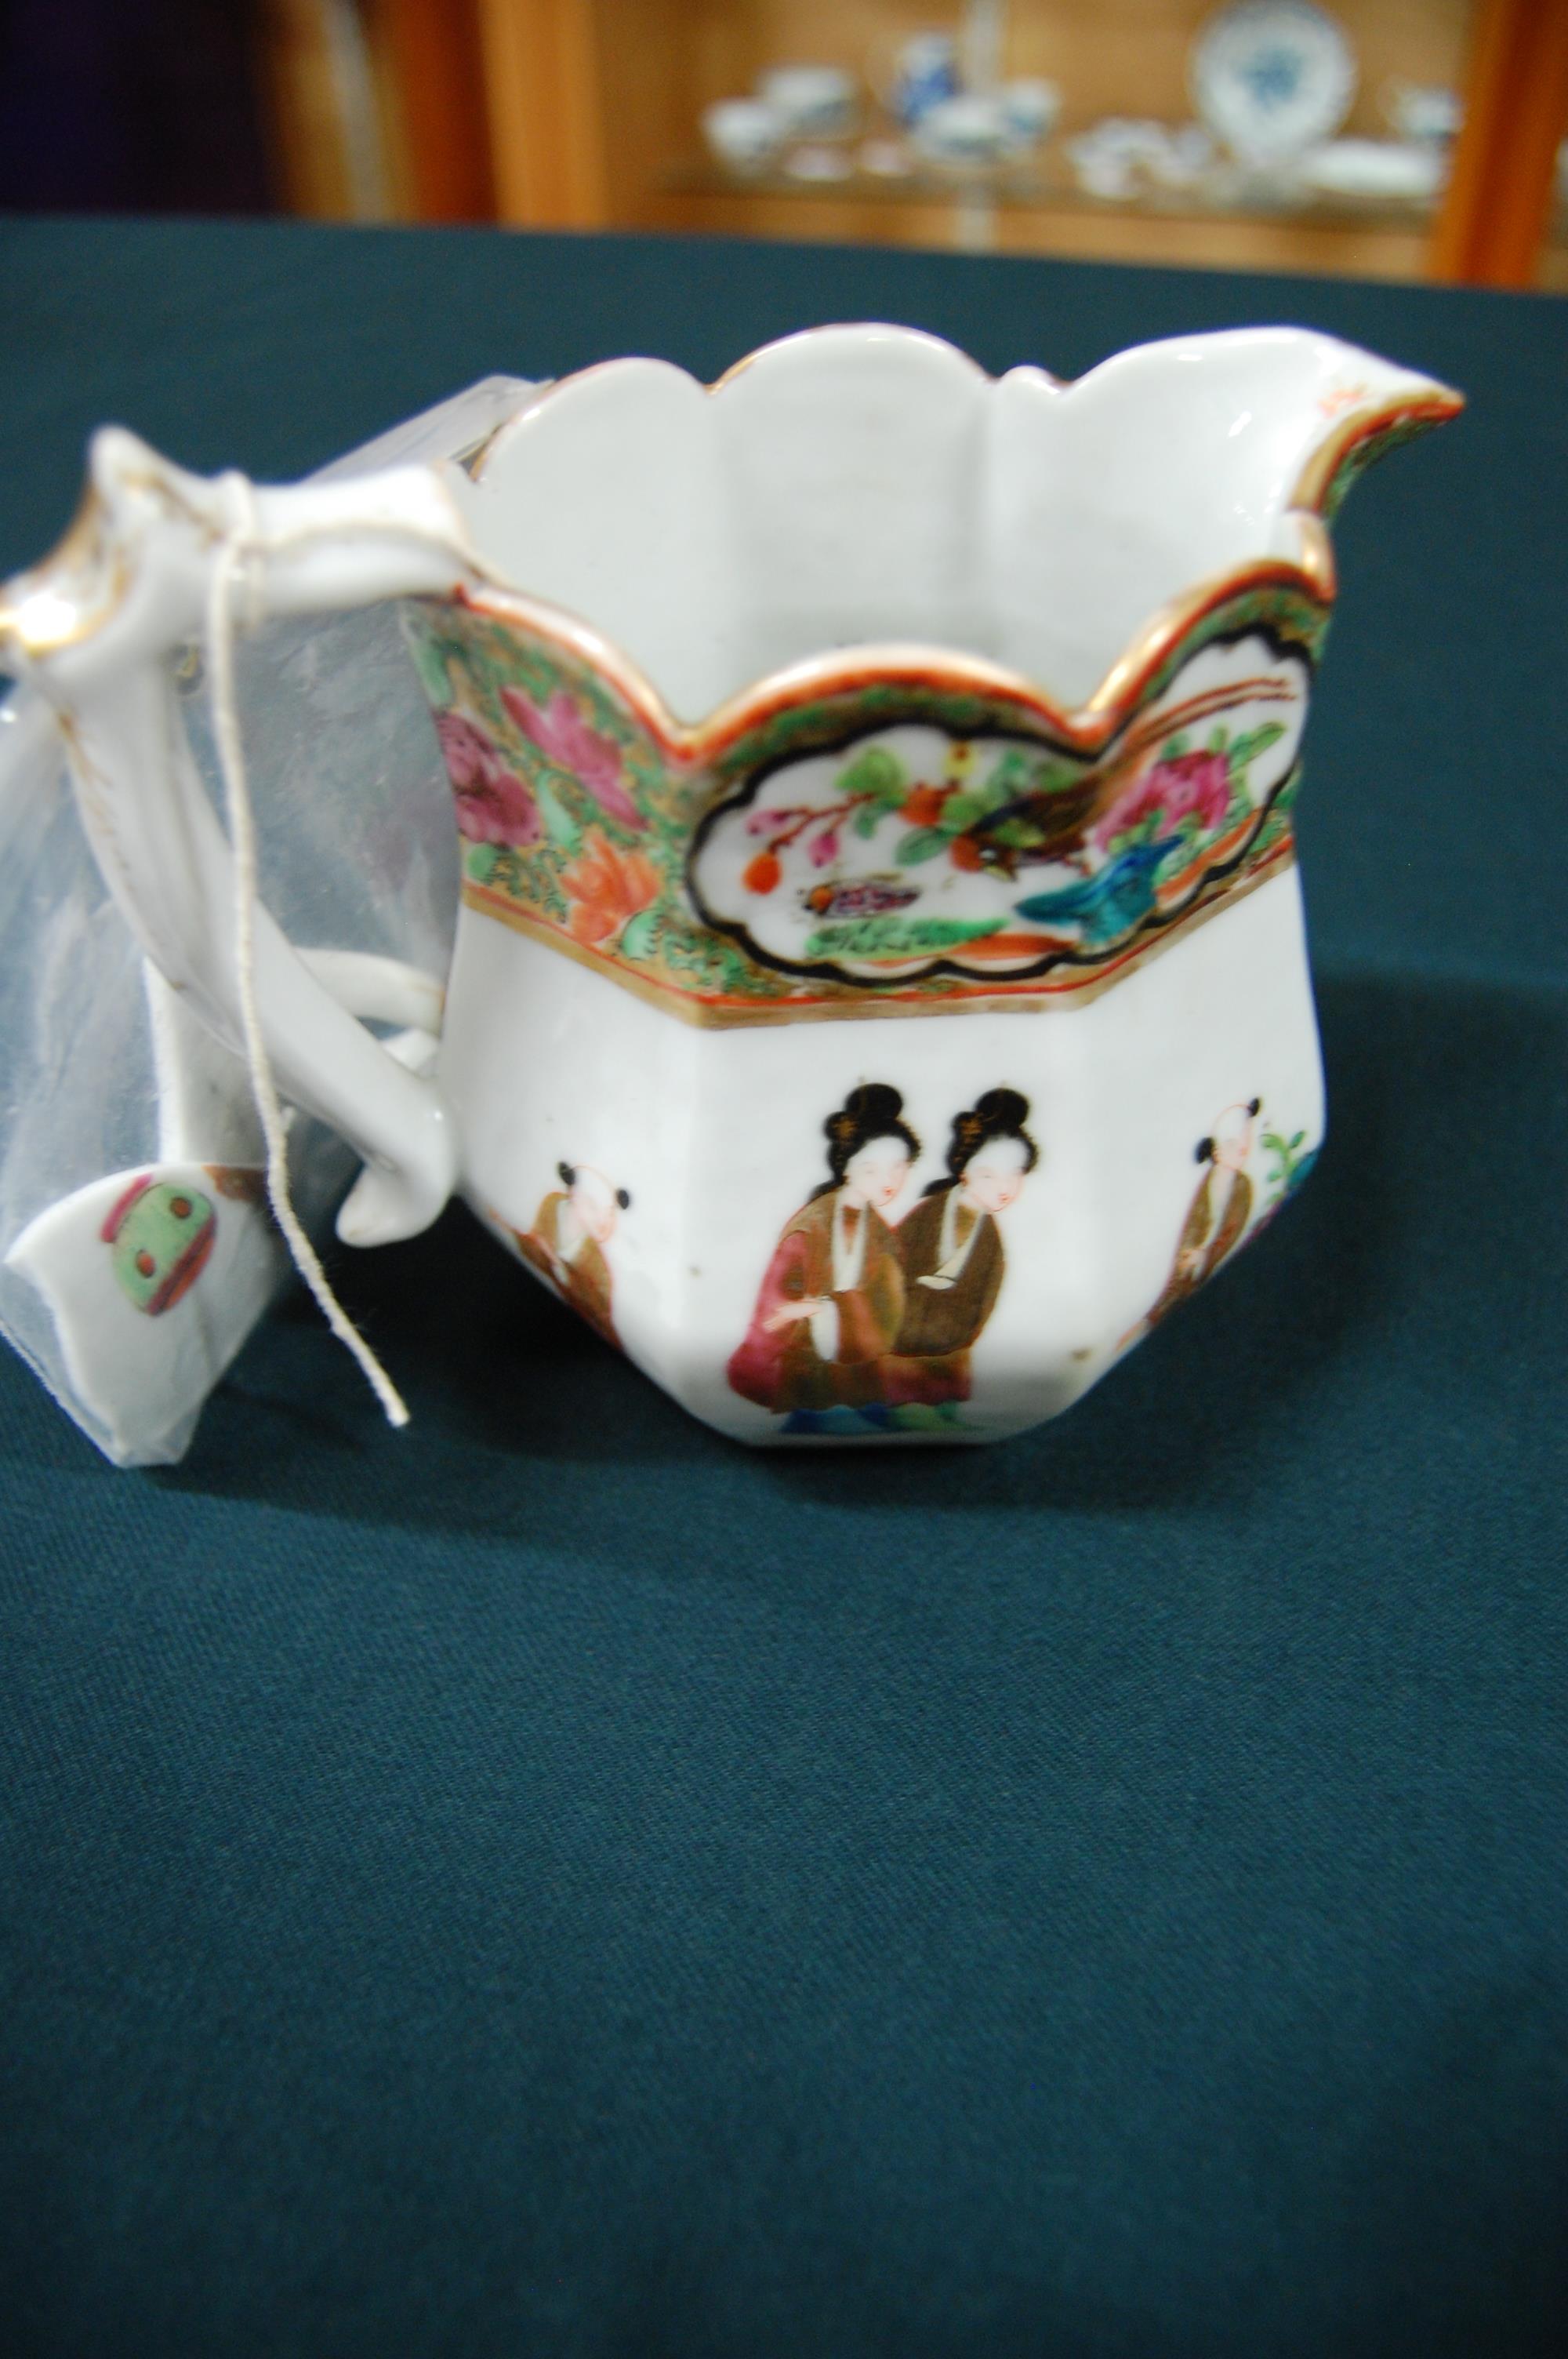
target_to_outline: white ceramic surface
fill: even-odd
[[[267,1049],[286,1095],[334,1123],[367,1160],[340,1225],[352,1243],[411,1234],[458,1189],[510,1248],[699,1415],[744,1440],[986,1440],[1054,1414],[1261,1227],[1310,1168],[1323,1133],[1321,1087],[1289,816],[1314,658],[1335,589],[1323,514],[1374,447],[1454,412],[1456,396],[1371,354],[1302,330],[1248,330],[1132,350],[1067,386],[1030,366],[996,380],[932,337],[876,325],[812,331],[761,352],[708,389],[663,362],[620,360],[528,392],[468,457],[346,483],[264,492],[182,474],[119,430],[95,440],[88,514],[52,560],[4,592],[0,639],[67,718],[83,816],[112,887],[182,998],[231,1042],[238,1031],[230,853],[172,715],[161,659],[205,628],[215,562],[236,567],[241,613],[303,612],[400,594],[458,800],[464,897],[433,1076],[388,1057],[259,911],[254,979]]]
[[[1101,120],[1068,143],[1067,154],[1079,184],[1087,193],[1114,201],[1133,196],[1144,184],[1173,190],[1195,186],[1213,161],[1213,144],[1207,133],[1197,124],[1173,127],[1152,120],[1112,117]]]
[[[965,92],[935,103],[922,114],[913,131],[913,143],[918,152],[931,160],[948,164],[981,164],[998,159],[1024,144],[1000,96]]]
[[[803,64],[773,67],[758,77],[757,94],[781,118],[791,136],[823,137],[847,135],[855,129],[859,115],[858,90],[854,76],[839,67],[825,65]]]
[[[715,103],[704,111],[701,126],[708,147],[718,159],[738,171],[762,169],[780,154],[792,130],[788,122],[776,107],[761,98],[734,98]]]
[[[1383,94],[1383,106],[1386,116],[1401,140],[1440,145],[1455,138],[1464,120],[1464,101],[1457,91],[1444,85],[1418,84],[1404,79],[1395,79],[1387,85]]]
[[[1023,147],[1036,146],[1048,137],[1059,118],[1064,99],[1058,84],[1044,78],[1029,77],[1011,80],[1002,84],[1000,94],[1003,114],[1015,137]]]
[[[1441,190],[1448,176],[1447,154],[1440,144],[1340,138],[1309,153],[1301,166],[1301,178],[1307,186],[1327,193],[1360,197],[1418,200],[1433,198]]]

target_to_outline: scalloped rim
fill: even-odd
[[[1464,396],[1429,378],[1425,389],[1356,405],[1314,447],[1281,514],[1298,523],[1302,557],[1255,559],[1201,580],[1153,611],[1082,705],[1070,710],[1015,669],[937,646],[869,642],[853,649],[808,658],[762,677],[694,724],[679,721],[644,670],[611,640],[568,609],[517,590],[454,583],[454,597],[497,619],[519,623],[577,655],[610,679],[672,759],[694,764],[713,758],[739,738],[785,711],[852,690],[872,680],[899,680],[958,694],[979,692],[1009,704],[1072,749],[1092,756],[1101,752],[1139,703],[1152,675],[1195,624],[1218,606],[1260,587],[1292,589],[1327,615],[1336,594],[1336,573],[1324,511],[1346,462],[1363,445],[1403,426],[1441,423],[1464,410]],[[0,603],[0,644],[11,637],[26,658],[45,657],[83,641],[117,611],[128,588],[130,569],[119,550],[106,596],[43,632],[23,623],[24,601]],[[500,443],[550,402],[624,361],[612,358],[545,384],[467,456],[467,469],[477,484]],[[49,554],[5,586],[36,582],[73,565],[102,526],[102,504],[91,479],[76,516]],[[712,397],[769,353],[845,331],[842,323],[798,331],[744,354],[703,390]],[[989,385],[1000,382],[960,348],[927,332],[890,323],[860,324],[951,354]],[[1053,387],[1065,393],[1123,356],[1119,353],[1075,381],[1036,371]]]
[[[671,761],[696,768],[712,764],[737,742],[783,713],[893,682],[922,692],[979,695],[1013,711],[1071,751],[1092,758],[1101,754],[1136,711],[1152,677],[1198,623],[1217,609],[1251,592],[1277,588],[1300,592],[1326,614],[1336,594],[1333,560],[1326,532],[1319,523],[1309,545],[1316,560],[1312,571],[1285,560],[1265,560],[1217,575],[1161,608],[1084,706],[1070,712],[1011,668],[936,647],[910,643],[874,644],[806,659],[770,674],[727,701],[699,723],[681,723],[643,671],[608,639],[562,608],[497,589],[454,586],[454,602],[491,620],[529,631],[607,680]]]
[[[1313,450],[1281,513],[1299,527],[1302,557],[1253,559],[1199,581],[1153,610],[1084,703],[1070,709],[1013,668],[931,644],[871,642],[801,661],[764,675],[691,724],[678,719],[642,667],[586,621],[558,604],[518,592],[481,586],[456,592],[462,603],[496,619],[523,625],[605,675],[670,758],[697,766],[781,713],[878,682],[903,681],[924,690],[981,694],[1011,705],[1072,750],[1092,756],[1101,753],[1140,704],[1154,674],[1196,624],[1218,607],[1259,589],[1293,590],[1327,616],[1337,594],[1337,576],[1325,511],[1342,469],[1356,450],[1401,427],[1443,423],[1465,409],[1465,396],[1430,378],[1425,391],[1400,393],[1353,406]],[[559,396],[624,363],[616,359],[598,362],[543,386],[473,453],[468,471],[477,484],[502,440]],[[767,354],[844,332],[840,323],[794,332],[745,354],[701,389],[713,397]],[[989,385],[1000,381],[959,347],[926,331],[880,322],[862,323],[956,356]],[[1071,381],[1037,372],[1060,393],[1085,383],[1120,353]]]

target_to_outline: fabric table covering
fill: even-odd
[[[867,250],[675,241],[44,221],[0,228],[0,571],[39,557],[72,511],[87,431],[117,418],[186,465],[289,478],[492,369],[544,376],[623,351],[664,354],[710,378],[760,341],[820,320],[888,317],[947,335],[993,371],[1029,359],[1069,376],[1134,341],[1253,321],[1323,327],[1459,385],[1472,408],[1356,489],[1336,530],[1343,587],[1309,737],[1301,842],[1330,1091],[1329,1142],[1312,1182],[1264,1241],[1059,1423],[991,1451],[748,1455],[690,1421],[452,1212],[423,1240],[333,1265],[348,1303],[411,1397],[413,1427],[396,1435],[297,1293],[252,1339],[177,1470],[113,1473],[9,1356],[0,1367],[0,2348],[51,2359],[490,2359],[490,2355],[995,2359],[1442,2359],[1568,2348],[1568,1966],[1563,1364],[1568,980],[1562,908],[1568,651],[1568,307],[1547,299]]]

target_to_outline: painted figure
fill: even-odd
[[[1251,1153],[1261,1101],[1256,1098],[1228,1106],[1217,1121],[1211,1134],[1199,1141],[1194,1154],[1205,1171],[1189,1206],[1166,1287],[1148,1314],[1144,1324],[1152,1327],[1197,1290],[1237,1246],[1247,1231],[1254,1199],[1253,1184],[1246,1168]]]
[[[897,1242],[904,1279],[904,1308],[892,1352],[882,1365],[882,1397],[892,1409],[925,1408],[955,1421],[958,1405],[971,1397],[970,1353],[994,1309],[1006,1265],[997,1218],[1014,1201],[1039,1158],[1038,1147],[1025,1127],[1030,1103],[1016,1089],[996,1087],[955,1118],[946,1158],[947,1177],[933,1182],[897,1230]]]
[[[764,1275],[748,1334],[729,1363],[729,1380],[734,1391],[786,1419],[786,1432],[851,1430],[861,1422],[857,1411],[881,1407],[881,1367],[899,1329],[905,1291],[897,1244],[883,1216],[903,1190],[920,1142],[903,1117],[901,1093],[885,1083],[856,1087],[825,1125],[829,1174],[786,1224]]]
[[[562,1186],[543,1198],[529,1233],[512,1232],[521,1254],[609,1343],[621,1348],[611,1314],[611,1275],[605,1250],[631,1198],[626,1189],[614,1187],[596,1168],[562,1162],[557,1167]]]

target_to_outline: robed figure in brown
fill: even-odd
[[[1260,1099],[1228,1106],[1215,1124],[1212,1133],[1198,1142],[1194,1155],[1205,1169],[1184,1221],[1173,1266],[1162,1294],[1146,1317],[1145,1325],[1156,1325],[1205,1284],[1244,1237],[1252,1214],[1254,1187],[1246,1167],[1252,1149]]]
[[[605,1249],[631,1200],[626,1189],[615,1187],[594,1167],[561,1163],[557,1168],[562,1187],[545,1195],[528,1232],[512,1231],[520,1254],[604,1340],[620,1349],[620,1340],[613,1322],[611,1274]]]
[[[953,1120],[946,1177],[933,1183],[898,1228],[897,1240],[904,1283],[903,1310],[894,1344],[882,1370],[882,1397],[891,1408],[914,1407],[946,1411],[971,1397],[971,1351],[993,1312],[1006,1265],[998,1218],[1016,1199],[1038,1158],[1038,1147],[1025,1128],[1030,1103],[1017,1090],[997,1087]]]
[[[906,1291],[897,1243],[883,1215],[903,1189],[920,1142],[902,1117],[902,1094],[887,1084],[869,1083],[856,1088],[825,1125],[829,1175],[784,1225],[762,1280],[746,1337],[729,1362],[728,1377],[734,1391],[790,1420],[795,1430],[813,1430],[816,1419],[881,1403],[881,1367],[898,1330]]]

